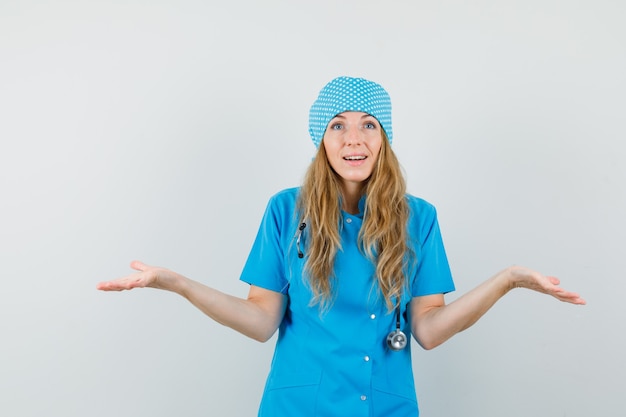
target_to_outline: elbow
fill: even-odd
[[[272,335],[266,336],[268,335],[250,335],[251,338],[256,341],[261,343],[265,343],[270,340]]]
[[[431,350],[441,345],[444,342],[436,340],[432,338],[422,337],[417,337],[416,335],[415,339],[420,346],[425,350]]]
[[[431,350],[441,345],[450,339],[456,334],[465,329],[460,329],[447,332],[435,331],[426,331],[425,332],[423,328],[421,332],[413,332],[414,337],[419,345],[426,350]]]
[[[422,328],[420,332],[415,327],[412,332],[414,338],[419,345],[425,350],[431,350],[439,346],[444,343],[447,339],[443,338],[439,335],[433,332],[426,331]]]
[[[260,329],[256,330],[249,333],[245,335],[256,341],[261,343],[265,343],[271,339],[276,332],[276,329],[273,329],[264,331]]]

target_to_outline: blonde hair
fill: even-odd
[[[363,216],[363,222],[358,238],[359,249],[375,266],[375,274],[379,292],[383,297],[388,310],[392,311],[407,286],[406,274],[408,261],[413,255],[408,245],[407,223],[409,216],[409,209],[406,197],[406,184],[398,160],[390,146],[384,131],[382,131],[383,140],[379,155],[372,173],[364,186],[363,194],[367,196]],[[298,212],[307,225],[309,236],[307,250],[308,257],[304,269],[313,293],[312,305],[319,304],[322,311],[327,311],[332,304],[334,295],[333,289],[335,256],[341,248],[339,225],[341,216],[341,201],[342,197],[341,178],[331,167],[323,145],[321,145],[305,176],[298,202]]]

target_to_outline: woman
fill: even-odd
[[[585,304],[578,295],[559,288],[559,280],[522,267],[508,267],[447,306],[443,294],[455,290],[440,233],[435,210],[429,203],[407,194],[399,164],[392,150],[391,102],[387,93],[379,84],[360,78],[338,77],[322,89],[310,112],[310,135],[318,150],[301,187],[281,191],[270,200],[258,234],[241,276],[251,286],[246,300],[230,296],[168,270],[134,262],[130,265],[139,272],[124,278],[98,284],[100,290],[122,290],[143,287],[152,287],[177,292],[213,319],[259,341],[266,341],[279,329],[279,335],[272,365],[259,411],[259,416],[418,416],[418,409],[413,380],[410,351],[406,335],[410,333],[423,348],[432,349],[473,324],[500,298],[515,287],[529,288],[575,304]]]

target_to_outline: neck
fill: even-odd
[[[348,213],[353,214],[359,214],[359,209],[358,205],[362,195],[363,185],[359,184],[352,184],[348,183],[343,185],[342,200],[342,209]]]

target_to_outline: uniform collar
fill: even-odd
[[[359,212],[356,214],[351,214],[347,212],[342,209],[341,211],[345,215],[358,218],[363,220],[364,209],[365,211],[366,196],[362,195],[359,200],[358,204],[358,208]],[[342,204],[342,202],[340,198],[340,207]]]

